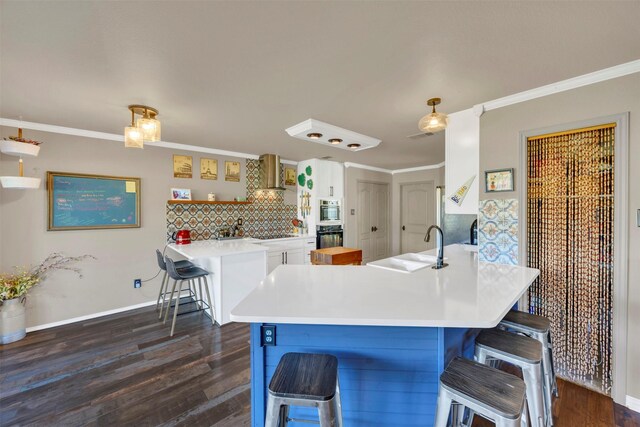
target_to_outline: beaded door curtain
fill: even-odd
[[[529,290],[530,312],[551,319],[554,360],[558,375],[606,394],[611,391],[612,357],[613,225],[614,190],[614,145],[615,123],[599,126],[528,138],[527,248],[528,246],[528,266],[540,269],[541,273]]]

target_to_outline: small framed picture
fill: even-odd
[[[225,161],[225,181],[234,182],[240,182],[240,162],[229,161]]]
[[[212,180],[217,180],[218,171],[218,163],[216,159],[202,158],[200,160],[200,175],[201,179]]]
[[[503,192],[514,191],[514,171],[513,167],[508,169],[504,169],[485,171],[485,192]]]
[[[173,172],[175,178],[192,178],[192,156],[177,155],[173,155]]]
[[[191,190],[187,189],[171,188],[171,200],[191,200]]]
[[[296,184],[296,169],[292,168],[285,168],[285,185],[290,186],[295,186]]]

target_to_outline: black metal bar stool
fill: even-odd
[[[157,260],[159,268],[164,272],[159,292],[156,307],[157,311],[159,307],[159,318],[157,319],[162,319],[162,315],[164,308],[164,304],[166,297],[169,293],[168,290],[169,278],[167,272],[166,264],[163,257],[162,253],[156,249]],[[189,261],[185,260],[174,261],[175,266],[177,270],[195,267],[195,265]],[[196,296],[190,286],[188,290],[191,297]]]
[[[557,384],[553,361],[551,334],[551,326],[550,321],[546,317],[530,314],[526,312],[512,310],[507,313],[497,327],[506,329],[526,335],[542,343],[543,356],[542,367],[545,387],[544,391],[545,409],[549,425],[553,425],[552,406],[552,393],[558,398]]]
[[[531,337],[511,333],[498,329],[484,329],[475,339],[475,358],[479,363],[490,364],[494,361],[504,361],[521,368],[526,388],[526,402],[533,426],[540,427],[547,425],[546,414],[543,403],[543,390],[544,386],[541,366],[542,362],[542,344]],[[472,425],[470,419],[467,425]]]
[[[173,260],[165,256],[168,276],[174,280],[168,306],[165,313],[164,323],[166,323],[169,312],[169,308],[173,299],[178,281],[180,282],[178,289],[176,302],[174,305],[174,312],[170,336],[173,335],[178,314],[179,308],[179,301],[184,281],[188,281],[189,286],[194,285],[197,278],[199,293],[199,298],[193,301],[196,305],[200,304],[200,308],[192,311],[181,313],[179,314],[186,314],[197,311],[202,311],[206,309],[210,309],[211,321],[215,326],[215,320],[213,308],[213,301],[211,297],[207,280],[209,272],[199,267],[195,266],[191,268],[177,269]],[[202,280],[204,283],[205,292],[203,295],[202,286]],[[202,300],[205,294],[208,301]]]
[[[515,376],[480,363],[456,356],[449,364],[440,377],[439,392],[434,427],[447,427],[452,404],[462,405],[475,413],[493,421],[497,427],[519,427],[524,417],[526,421],[525,384],[521,379]]]
[[[319,423],[321,427],[342,427],[342,408],[340,396],[338,373],[338,362],[335,356],[324,354],[292,353],[286,353],[282,357],[270,382],[269,387],[265,427],[286,427],[288,422],[314,422],[314,421],[289,418],[289,406],[295,406],[318,407]]]

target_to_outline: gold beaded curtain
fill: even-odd
[[[528,266],[540,269],[541,273],[529,290],[530,309],[532,313],[547,317],[551,320],[554,360],[558,375],[609,395],[611,387],[613,252],[614,143],[615,123],[528,138],[528,188],[527,199]]]

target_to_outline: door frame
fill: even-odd
[[[386,223],[387,235],[387,253],[390,254],[391,252],[391,230],[390,226],[391,220],[391,190],[390,192],[391,183],[382,181],[378,181],[365,179],[356,179],[356,200],[358,200],[358,189],[360,184],[379,184],[387,186],[387,219]],[[360,243],[359,229],[360,211],[359,207],[357,207],[356,210],[354,225],[356,231],[355,235],[355,239],[356,247],[359,247]]]
[[[611,123],[616,123],[614,135],[615,139],[614,148],[615,152],[614,177],[614,255],[613,289],[612,346],[613,350],[612,361],[612,383],[611,396],[616,403],[626,406],[627,376],[628,285],[628,246],[629,208],[628,203],[629,181],[629,112],[617,114],[520,132],[519,155],[520,160],[519,165],[520,169],[518,184],[520,189],[519,204],[519,243],[519,264],[526,267],[527,253],[527,173],[527,137]]]
[[[433,206],[433,216],[436,223],[438,222],[437,213],[437,198],[435,180],[423,180],[421,181],[409,181],[400,183],[399,188],[399,198],[400,202],[399,225],[399,252],[402,253],[402,229],[403,218],[402,213],[403,201],[402,197],[403,191],[403,186],[409,185],[424,184],[431,187],[433,191],[434,195]],[[435,241],[437,243],[439,239],[439,234],[438,237]]]

